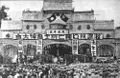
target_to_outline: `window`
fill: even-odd
[[[5,37],[10,38],[10,34],[9,33],[5,35],[7,36]]]
[[[60,33],[60,31],[57,32]]]
[[[34,25],[34,29],[37,29],[37,25]]]
[[[41,28],[44,29],[46,27],[43,25],[41,25]]]
[[[87,29],[90,29],[90,25],[87,25]]]
[[[78,30],[81,30],[81,25],[79,25],[78,28]]]
[[[26,29],[29,30],[30,26],[28,25],[27,24]]]
[[[52,33],[52,31],[49,32]]]
[[[56,31],[53,32],[56,33]]]
[[[73,29],[73,25],[70,25],[70,29],[72,30]]]
[[[110,38],[111,36],[112,35],[108,34],[107,33],[106,38]]]

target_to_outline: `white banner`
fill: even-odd
[[[103,34],[101,33],[73,33],[72,35],[72,39],[82,39],[89,40],[94,39],[98,40],[103,39]]]
[[[23,52],[23,45],[21,44],[23,44],[22,40],[19,40],[18,45],[18,52],[21,53]]]
[[[37,54],[42,54],[42,39],[41,39],[37,41]]]

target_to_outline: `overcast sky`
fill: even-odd
[[[109,20],[114,19],[115,21],[115,26],[120,26],[120,0],[74,0],[73,4],[73,8],[74,7],[76,11],[85,11],[93,9],[95,12],[95,17],[99,20]],[[23,1],[17,0],[18,1],[12,0],[0,0],[0,6],[4,5],[10,8],[8,11],[8,15],[11,17],[13,18],[11,19],[20,19],[22,15],[22,11],[26,9],[34,10],[38,10],[40,11],[43,5],[43,2],[39,0],[25,0],[27,1],[21,0]]]

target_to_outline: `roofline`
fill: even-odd
[[[94,10],[90,10],[88,11],[74,11],[74,13],[94,13]]]
[[[95,31],[114,31],[116,29],[96,29],[94,28]]]
[[[24,22],[43,22],[45,20],[21,20]]]

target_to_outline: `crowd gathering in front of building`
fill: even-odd
[[[96,20],[94,16],[94,10],[84,11],[75,11],[72,6],[72,0],[44,0],[43,3],[43,7],[41,11],[37,11],[25,10],[22,13],[22,19],[20,20],[2,20],[1,22],[0,35],[0,60],[1,66],[0,71],[0,76],[2,76],[2,78],[119,78],[120,70],[119,64],[120,50],[120,27],[115,28],[114,24],[114,20]]]

